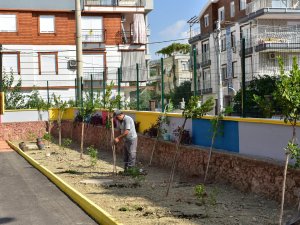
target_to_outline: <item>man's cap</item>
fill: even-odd
[[[123,114],[123,112],[119,110],[117,110],[114,112],[114,116],[117,116]]]

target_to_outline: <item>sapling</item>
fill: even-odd
[[[56,108],[57,108],[58,112],[57,123],[58,123],[59,137],[59,146],[61,146],[62,134],[62,119],[65,112],[68,106],[68,103],[65,101],[61,100],[61,98],[60,96],[56,96],[53,92],[53,99],[54,103],[53,107]]]
[[[169,125],[169,121],[167,115],[167,113],[172,111],[173,109],[173,105],[171,101],[171,99],[168,104],[165,107],[163,111],[162,115],[159,116],[157,126],[158,124],[157,136],[155,142],[153,146],[151,155],[149,163],[149,166],[151,166],[153,157],[154,156],[154,152],[156,148],[157,143],[160,135],[166,132],[166,130],[162,127],[164,123],[165,124]]]
[[[62,142],[63,150],[65,148],[69,148],[72,143],[72,140],[68,138],[66,138],[62,140],[63,144]]]
[[[288,166],[290,156],[293,158],[299,158],[300,153],[300,149],[296,140],[296,127],[300,118],[300,71],[298,66],[296,57],[294,57],[292,70],[287,74],[285,73],[284,68],[283,60],[279,57],[280,77],[278,81],[277,81],[275,94],[275,98],[280,101],[282,106],[284,122],[291,125],[292,129],[292,137],[285,149],[286,158],[285,161],[283,182],[282,186],[281,205],[279,219],[279,225],[282,225],[283,212],[284,206],[285,196],[286,182]],[[298,209],[299,212],[299,206]]]
[[[108,116],[107,121],[108,125],[110,121],[111,134],[111,138],[110,142],[112,143],[113,161],[113,173],[117,173],[116,162],[116,153],[114,141],[114,121],[113,116],[114,108],[115,110],[118,106],[121,100],[121,96],[119,95],[113,98],[112,95],[112,89],[114,85],[112,81],[110,84],[111,85],[108,85],[106,89],[105,94],[103,97],[102,103],[102,107],[108,111]]]
[[[224,117],[224,115],[228,114],[232,112],[232,108],[231,107],[227,107],[226,106],[225,111],[218,112],[220,113],[216,116],[215,115],[211,121],[212,129],[212,134],[211,145],[210,147],[208,160],[205,173],[204,179],[204,183],[205,183],[207,178],[208,172],[209,167],[211,159],[212,151],[214,145],[215,139],[218,134],[223,132],[222,130],[223,126],[222,126],[221,122]]]
[[[179,131],[179,135],[176,143],[176,147],[175,154],[173,160],[172,167],[169,180],[166,196],[168,196],[171,184],[173,180],[176,166],[180,150],[179,146],[180,146],[181,141],[183,132],[186,124],[186,121],[189,119],[196,118],[200,118],[204,116],[204,115],[212,110],[214,105],[214,101],[212,97],[210,98],[201,105],[199,107],[200,96],[192,96],[185,108],[182,114],[184,118],[184,122]]]
[[[91,166],[95,166],[97,164],[98,156],[98,152],[96,148],[92,145],[92,146],[87,147],[88,154],[90,157],[91,162]]]

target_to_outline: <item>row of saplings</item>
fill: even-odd
[[[293,63],[293,69],[289,73],[285,73],[282,59],[279,59],[280,75],[276,85],[275,98],[281,103],[283,110],[282,116],[285,123],[291,125],[292,131],[292,135],[291,139],[284,150],[285,150],[286,157],[283,175],[281,204],[279,218],[279,225],[283,225],[283,213],[285,197],[286,181],[288,167],[290,157],[296,161],[293,167],[297,168],[300,167],[300,149],[298,144],[296,141],[296,128],[297,124],[300,119],[300,71],[295,57]],[[180,146],[182,142],[182,136],[185,129],[186,121],[193,118],[200,118],[212,110],[215,103],[211,97],[201,105],[199,106],[200,96],[192,96],[182,114],[184,118],[183,124],[178,131],[178,137],[176,141],[176,150],[174,156],[167,188],[166,195],[168,196],[173,179],[180,151]],[[121,97],[119,96],[113,99],[111,97],[112,83],[107,89],[104,97],[102,101],[102,107],[108,111],[108,117],[107,121],[110,121],[111,132],[111,140],[114,140],[114,131],[113,113],[114,109],[118,107]],[[212,134],[211,147],[209,153],[208,160],[204,177],[204,185],[206,181],[210,163],[214,142],[217,135],[220,131],[222,126],[222,116],[228,112],[225,110],[221,112],[211,121],[213,130]],[[91,105],[92,99],[89,99],[82,104],[80,110],[80,114],[83,122],[94,113],[96,109],[93,103]],[[56,108],[58,108],[58,118],[57,120],[59,132],[59,145],[61,145],[61,122],[64,112],[67,107],[67,103],[56,98],[55,103]],[[210,195],[207,195],[203,185],[195,187],[196,196],[203,201],[204,197]],[[114,144],[112,144],[113,160],[113,173],[117,173],[116,166],[116,153]],[[83,154],[84,130],[85,123],[81,123],[82,128],[81,139],[81,159]],[[149,164],[151,165],[152,160],[158,138],[157,138],[153,147],[151,157]],[[166,118],[165,111],[161,118]],[[299,201],[298,210],[298,214],[300,210],[300,203]],[[93,147],[91,147],[89,152],[93,152]],[[94,151],[94,159],[97,155]],[[296,220],[300,218],[295,218],[292,220]],[[287,224],[294,224],[291,222]]]

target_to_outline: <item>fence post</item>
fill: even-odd
[[[106,104],[105,99],[105,90],[106,86],[105,77],[105,69],[103,72],[103,80],[102,84],[103,88],[103,98],[104,108]]]
[[[121,90],[121,68],[118,68],[118,94],[120,97],[121,92],[120,94]],[[120,110],[121,106],[121,101],[119,101],[118,103],[118,107]]]
[[[161,107],[161,111],[164,112],[164,62],[162,57],[161,59],[161,102],[162,100]]]
[[[75,105],[77,108],[78,104],[78,96],[77,83],[77,78],[75,78]]]
[[[93,100],[94,95],[93,94],[93,76],[91,73],[91,97],[92,105],[94,105]]]
[[[137,76],[136,87],[137,88],[136,91],[137,107],[137,111],[139,111],[140,106],[139,105],[139,64],[136,64],[136,70]]]
[[[196,48],[194,48],[193,51],[193,70],[194,80],[193,78],[194,82],[194,96],[198,95],[197,94],[197,67],[196,52]]]
[[[47,98],[48,108],[50,104],[49,90],[49,82],[47,79]]]
[[[80,77],[81,81],[81,108],[83,111],[83,79],[84,78]]]
[[[245,38],[242,38],[241,43],[241,64],[242,80],[242,111],[242,117],[246,117],[245,105],[246,99],[246,93],[245,76]]]

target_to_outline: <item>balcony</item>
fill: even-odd
[[[209,52],[203,52],[202,54],[202,58],[201,67],[205,67],[211,65],[210,55]]]
[[[258,27],[258,34],[255,39],[254,42],[255,50],[256,52],[267,51],[273,51],[280,50],[281,52],[285,51],[292,52],[299,52],[300,50],[300,28],[299,24],[294,26],[290,26],[280,27],[281,26],[275,27]]]
[[[85,0],[85,6],[127,6],[144,7],[146,3],[146,1],[145,0]]]
[[[82,32],[82,42],[90,42],[88,43],[94,42],[92,43],[96,42],[100,43],[105,42],[105,33],[106,33],[104,29],[83,29]]]
[[[267,8],[268,9],[274,9],[278,14],[278,10],[279,10],[283,11],[281,12],[288,11],[300,10],[300,7],[299,0],[255,0],[248,4],[247,5],[246,10],[246,14],[248,15],[252,13],[254,13],[260,10],[261,9]]]
[[[211,80],[204,80],[203,83],[203,88],[201,89],[201,93],[204,94],[210,94],[212,93]]]

